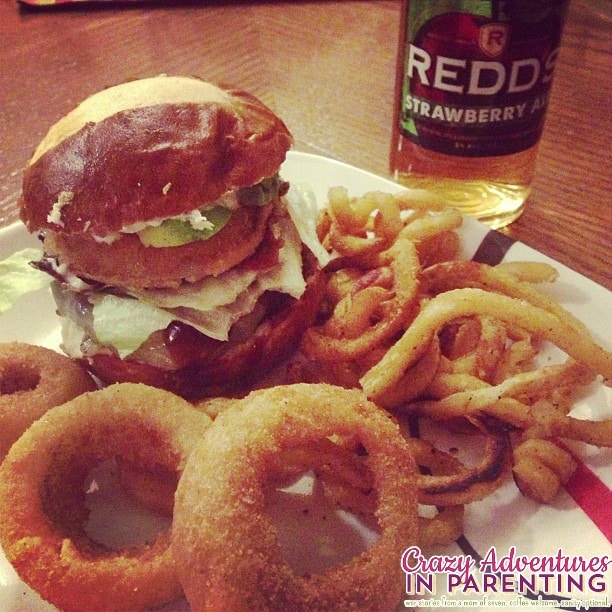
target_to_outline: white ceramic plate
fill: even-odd
[[[612,451],[595,449],[574,443],[572,449],[582,461],[581,478],[596,487],[579,506],[567,492],[562,492],[552,505],[535,504],[521,496],[511,482],[486,499],[468,507],[464,539],[459,544],[432,553],[462,557],[469,552],[482,558],[493,545],[499,557],[507,555],[513,546],[517,554],[530,558],[560,554],[571,559],[580,556],[587,560],[612,554],[609,538],[611,521],[604,516],[612,504]],[[609,318],[612,307],[612,296],[609,291],[566,267],[519,243],[514,243],[471,219],[466,219],[460,232],[465,258],[472,258],[477,251],[480,258],[509,261],[530,260],[551,262],[561,274],[558,281],[546,290],[588,325],[597,340],[610,350]],[[310,154],[291,152],[282,170],[283,177],[295,183],[302,182],[311,185],[320,204],[325,201],[328,188],[335,185],[345,185],[353,196],[372,190],[399,191],[401,187],[385,179],[334,160]],[[19,306],[0,318],[0,342],[19,340],[55,348],[59,348],[59,330],[51,297],[45,289],[20,300]],[[477,570],[464,593],[461,587],[449,593],[446,578],[439,575],[433,594],[426,590],[415,598],[429,599],[429,606],[452,599],[473,600],[472,609],[490,609],[492,601],[511,602],[518,596],[511,588],[504,594],[500,583],[485,590],[481,573]],[[0,610],[7,612],[38,611],[51,609],[21,582],[0,552]],[[612,417],[612,390],[595,383],[577,405],[574,415],[599,419]],[[589,583],[589,572],[573,572],[574,583],[581,577],[582,590],[574,585],[569,595],[583,601],[590,600],[592,608],[603,601],[610,588],[610,569],[600,579],[591,576]],[[12,252],[37,243],[19,223],[0,230],[0,260]],[[548,582],[549,595],[568,594],[567,573],[561,572]],[[178,603],[167,609],[184,609],[184,604]],[[599,518],[599,527],[589,518],[589,514]],[[598,506],[593,500],[598,490]]]

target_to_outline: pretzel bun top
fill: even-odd
[[[65,234],[84,233],[103,236],[135,223],[173,216],[199,208],[238,188],[252,185],[276,174],[292,142],[292,137],[284,123],[263,103],[247,92],[215,85],[193,77],[163,75],[129,82],[106,89],[91,96],[53,125],[36,150],[25,170],[20,204],[21,218],[31,232],[46,229]]]

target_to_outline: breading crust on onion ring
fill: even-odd
[[[87,516],[84,507],[82,486],[89,471],[104,461],[118,456],[139,465],[153,469],[157,465],[181,472],[191,451],[201,439],[210,422],[207,416],[195,410],[185,401],[167,392],[140,385],[124,384],[85,394],[46,413],[14,444],[0,468],[0,520],[0,543],[8,559],[22,579],[48,601],[64,610],[136,610],[154,606],[180,597],[181,590],[170,548],[170,536],[167,531],[160,533],[154,543],[127,550],[111,550],[91,540],[83,530]]]
[[[207,432],[203,442],[190,458],[177,489],[173,528],[173,548],[186,597],[194,609],[280,609],[293,610],[316,609],[393,609],[401,599],[402,577],[398,559],[407,544],[417,539],[417,498],[414,461],[396,425],[358,391],[323,385],[301,384],[256,391],[239,402],[239,408],[224,411]],[[277,537],[278,533],[265,509],[264,486],[274,453],[330,436],[346,437],[361,444],[365,450],[378,498],[377,517],[380,536],[370,548],[346,563],[309,576],[297,576],[282,556]]]
[[[0,344],[0,462],[4,458],[10,447],[30,425],[50,408],[64,403],[85,392],[94,390],[96,386],[90,375],[75,361],[50,349],[18,342]]]
[[[311,444],[277,454],[273,475],[282,482],[287,481],[308,470],[312,470],[321,484],[325,495],[339,507],[354,514],[372,529],[376,530],[376,519],[375,515],[377,500],[371,473],[365,466],[365,458],[356,448],[324,438]],[[444,507],[438,507],[434,516],[419,515],[419,541],[421,547],[442,546],[454,541],[463,533],[464,500],[478,499],[483,491],[477,485],[471,493],[466,491],[477,483],[472,469],[465,478],[466,468],[462,463],[451,455],[435,448],[429,443],[415,438],[408,438],[407,442],[418,466],[426,470],[428,475],[422,474],[417,476],[419,503],[423,505],[438,505],[438,500],[432,502],[427,490],[434,485],[447,488]],[[448,481],[448,476],[461,474],[467,482],[464,492],[457,489],[450,491],[450,486],[457,483],[458,477]],[[453,495],[457,496],[458,502],[448,501]]]
[[[417,475],[418,501],[425,506],[437,506],[437,513],[433,517],[419,516],[419,539],[422,547],[444,545],[456,540],[463,533],[463,505],[485,498],[505,483],[510,473],[510,441],[506,432],[484,430],[485,448],[478,463],[472,466],[466,466],[454,456],[437,448],[431,442],[409,436],[404,423],[399,425],[405,431],[406,441],[422,473]],[[340,506],[354,513],[371,526],[375,524],[373,517],[376,506],[376,498],[371,475],[364,465],[365,457],[360,455],[357,449],[346,443],[340,444],[323,439],[309,445],[277,454],[274,469],[279,478],[289,478],[310,468],[321,481],[326,494]]]

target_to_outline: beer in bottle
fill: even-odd
[[[506,225],[521,215],[534,175],[538,144],[543,128],[568,0],[406,0],[402,17],[396,95],[396,108],[391,155],[391,170],[397,180],[410,187],[426,189],[450,204],[496,228]]]

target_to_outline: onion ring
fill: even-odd
[[[146,508],[164,516],[172,517],[174,504],[174,496],[178,482],[178,475],[175,470],[169,470],[157,465],[150,469],[122,459],[117,459],[119,480],[123,490],[133,499]],[[233,406],[236,400],[228,397],[215,397],[200,400],[193,405],[194,409],[203,413],[213,420],[223,411]]]
[[[32,423],[43,415],[49,408],[62,404],[83,393],[94,390],[96,386],[89,374],[75,361],[66,356],[46,348],[18,342],[0,344],[0,462],[4,458],[10,447]]]
[[[179,598],[181,591],[171,553],[169,531],[160,533],[154,543],[127,550],[110,550],[88,538],[84,530],[83,482],[89,470],[115,455],[148,468],[158,465],[181,472],[189,454],[202,437],[211,420],[192,408],[187,402],[167,392],[140,385],[122,384],[85,394],[46,413],[13,445],[0,469],[0,541],[7,558],[21,578],[48,601],[64,610],[132,610],[150,607]]]
[[[353,513],[372,529],[376,530],[376,520],[375,513],[377,500],[371,472],[365,467],[365,457],[356,448],[324,438],[302,447],[289,449],[276,455],[277,460],[273,466],[273,477],[281,482],[290,481],[308,470],[312,470],[320,482],[326,495],[343,509]],[[442,546],[455,541],[463,532],[464,505],[439,506],[434,517],[419,516],[419,542],[422,547]],[[418,466],[437,476],[445,476],[464,473],[466,468],[461,462],[449,454],[434,448],[429,442],[415,438],[409,438],[408,443]],[[431,479],[424,476],[418,476],[418,481],[424,489],[431,485]]]
[[[461,474],[465,475],[465,466],[458,460],[451,455],[436,448],[427,441],[417,438],[409,438],[408,442],[416,461],[420,468],[425,468],[429,473],[418,476],[419,492],[419,500],[421,504],[431,505],[428,491],[436,480]],[[455,541],[463,534],[464,510],[464,504],[450,504],[437,507],[437,513],[432,517],[419,516],[419,530],[421,546],[426,547],[443,546]]]
[[[358,447],[347,443],[347,440],[321,438],[307,444],[284,450],[276,454],[271,460],[270,480],[276,486],[292,482],[305,473],[312,471],[320,484],[325,495],[340,508],[357,516],[374,531],[378,530],[375,514],[377,503],[377,497],[371,472],[367,467]]]
[[[118,460],[118,469],[119,481],[123,490],[133,499],[145,507],[160,515],[172,517],[174,502],[174,495],[178,482],[178,474],[173,470],[169,470],[160,466],[156,466],[152,469],[147,469],[126,461]]]
[[[177,560],[179,576],[188,600],[194,609],[393,609],[400,602],[403,584],[399,558],[406,544],[417,539],[417,498],[414,461],[396,424],[359,392],[326,385],[301,384],[255,391],[240,402],[240,407],[223,412],[208,431],[203,442],[190,458],[177,489],[173,528],[173,551]],[[360,443],[368,455],[366,463],[372,473],[378,499],[377,518],[381,535],[369,549],[356,557],[323,573],[298,577],[282,556],[275,528],[265,510],[264,484],[271,458],[279,451],[335,435]]]

